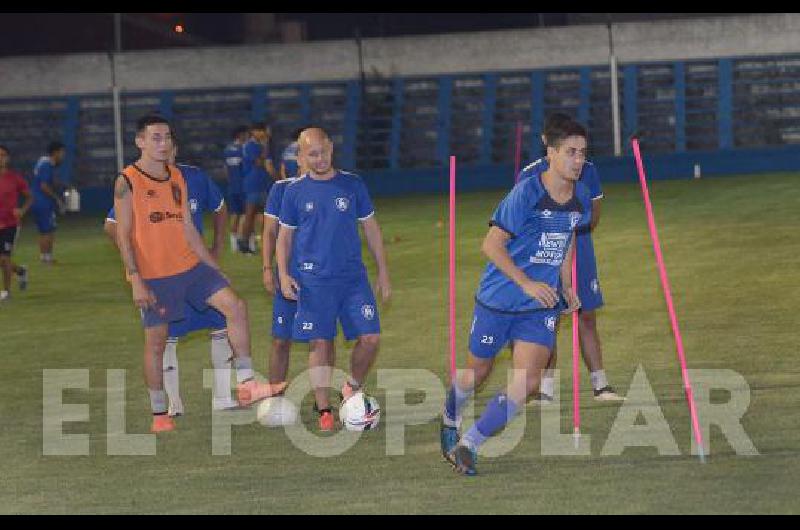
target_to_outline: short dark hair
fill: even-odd
[[[148,126],[158,124],[165,124],[170,128],[170,133],[174,135],[170,122],[164,117],[158,114],[152,113],[154,114],[148,114],[138,119],[136,123],[136,127],[137,135],[143,133]]]
[[[250,129],[246,126],[239,126],[232,130],[232,138],[236,138],[242,134],[247,133]]]
[[[573,120],[568,114],[557,112],[547,116],[544,122],[542,134],[543,134],[545,141],[545,145],[549,145],[551,143],[551,139],[558,135],[559,131],[563,128],[566,123],[573,121]]]
[[[266,131],[267,129],[267,124],[262,121],[258,121],[260,122],[255,122],[250,126],[250,130],[262,130]]]
[[[47,151],[46,151],[48,155],[52,155],[56,152],[62,149],[65,149],[65,144],[59,141],[53,141],[49,143],[47,147]]]
[[[559,125],[559,127],[554,129],[551,135],[545,137],[547,147],[551,147],[558,149],[563,141],[572,136],[580,136],[587,140],[588,140],[588,134],[586,128],[576,121],[571,119],[568,121]]]
[[[11,152],[9,148],[6,145],[0,144],[0,150],[4,151],[8,156],[11,156]]]

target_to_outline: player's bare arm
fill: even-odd
[[[109,220],[104,221],[104,232],[109,238],[115,246],[119,249],[119,246],[117,240],[117,223]]]
[[[598,198],[592,200],[592,208],[590,226],[590,230],[594,231],[600,220],[601,206],[602,199]]]
[[[572,284],[572,265],[575,248],[575,234],[573,230],[573,233],[570,244],[565,254],[565,256],[560,268],[561,283],[563,295],[569,305],[562,313],[566,314],[575,311],[580,308],[580,302]]]
[[[23,189],[20,193],[24,197],[24,201],[21,207],[13,209],[13,215],[17,220],[21,220],[24,215],[28,212],[33,202],[33,196],[31,192],[27,189]]]
[[[264,215],[263,220],[262,247],[263,275],[263,282],[266,290],[271,294],[275,295],[275,289],[273,273],[273,257],[275,254],[277,242],[279,224],[277,219],[268,215]]]
[[[40,189],[48,196],[52,198],[59,206],[61,208],[63,204],[63,201],[49,184],[43,181],[40,185]]]
[[[126,178],[121,176],[116,179],[114,194],[114,207],[117,220],[117,241],[123,263],[131,283],[134,304],[141,308],[146,308],[155,304],[155,296],[145,284],[139,273],[131,238],[132,234],[133,218],[131,191],[130,185]]]
[[[519,286],[529,296],[537,300],[544,306],[550,308],[554,307],[559,299],[555,289],[544,283],[531,280],[522,270],[515,265],[507,250],[506,245],[511,236],[508,232],[492,225],[487,234],[482,245],[482,250],[489,260],[493,263],[507,276]]]
[[[227,234],[227,218],[228,220],[227,206],[223,203],[219,209],[213,213],[213,236],[212,245],[210,252],[215,261],[219,262],[221,251],[224,247]]]
[[[288,270],[289,257],[294,233],[293,229],[285,227],[279,230],[276,247],[276,257],[282,293],[285,298],[292,300],[297,300],[296,292],[299,290],[299,285],[294,278],[289,275]]]
[[[362,222],[367,245],[375,260],[377,267],[377,288],[380,292],[384,303],[388,302],[391,296],[391,287],[382,236],[381,230],[377,221],[374,215]]]

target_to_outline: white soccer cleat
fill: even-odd
[[[168,417],[184,416],[184,409],[182,401],[178,401],[177,403],[170,401],[168,408]]]

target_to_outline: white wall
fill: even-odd
[[[566,27],[450,34],[363,40],[365,68],[369,75],[376,72],[388,77],[500,70],[525,70],[545,67],[607,64],[609,50],[607,30],[602,24]],[[117,62],[117,81],[124,91],[216,87],[355,79],[359,76],[357,47],[353,40],[193,49],[177,49],[122,53]],[[792,53],[800,53],[800,14],[789,13],[615,24],[613,30],[615,51],[621,63]],[[111,84],[108,54],[75,54],[58,56],[17,57],[0,59],[0,97],[63,95],[108,92]]]

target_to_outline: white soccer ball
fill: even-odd
[[[363,431],[375,429],[379,423],[381,411],[377,399],[372,396],[366,395],[362,390],[354,394],[343,402],[339,410],[339,418],[346,430],[353,431]]]
[[[296,405],[286,397],[280,396],[265,399],[259,405],[257,411],[257,419],[263,425],[269,427],[275,427],[293,425],[298,422],[298,409]]]

